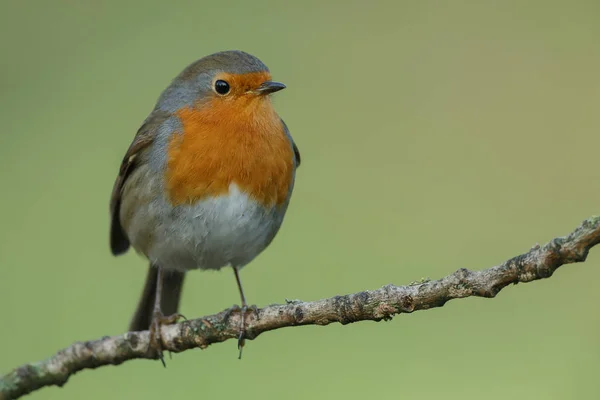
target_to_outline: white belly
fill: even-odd
[[[253,201],[234,184],[230,186],[228,195],[205,199],[192,205],[172,206],[161,196],[152,196],[158,192],[150,184],[147,191],[131,196],[123,196],[132,200],[123,202],[121,211],[122,221],[127,221],[125,229],[133,247],[140,253],[144,254],[152,263],[166,269],[186,270],[193,269],[218,269],[229,265],[241,267],[247,264],[261,252],[271,242],[281,225],[288,204],[268,209]],[[133,183],[137,180],[132,176],[129,180]],[[150,179],[153,184],[158,184],[154,179]],[[142,174],[147,171],[135,171]]]

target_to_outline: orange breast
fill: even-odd
[[[166,189],[172,205],[191,204],[208,197],[226,194],[231,184],[235,183],[240,189],[265,206],[279,205],[285,202],[293,175],[293,151],[281,121],[275,112],[268,98],[241,97],[229,99],[214,98],[210,103],[199,108],[184,108],[177,113],[183,126],[183,134],[174,134],[169,145],[166,175]]]

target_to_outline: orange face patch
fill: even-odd
[[[228,82],[231,88],[231,92],[226,96],[228,97],[243,96],[246,92],[257,89],[263,82],[271,80],[271,75],[267,72],[259,72],[243,74],[230,74],[224,72],[216,75],[213,81],[222,80]]]
[[[283,125],[268,97],[248,92],[270,78],[266,72],[216,78],[227,79],[231,87],[231,94],[221,97],[217,95],[195,108],[184,108],[177,112],[183,127],[183,132],[174,134],[169,145],[166,175],[166,189],[172,205],[191,204],[208,197],[226,194],[232,182],[258,202],[265,206],[279,205],[285,202],[293,175],[293,153],[291,144],[285,133]]]

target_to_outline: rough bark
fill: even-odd
[[[252,340],[263,332],[286,327],[304,325],[327,325],[334,322],[345,324],[368,320],[377,321],[391,319],[393,315],[443,306],[449,300],[474,296],[492,298],[507,285],[549,278],[560,265],[585,261],[590,249],[600,242],[600,217],[593,217],[586,220],[568,236],[556,238],[543,246],[536,245],[527,252],[491,268],[479,271],[471,271],[463,268],[439,280],[418,282],[405,286],[387,285],[379,289],[338,296],[311,302],[289,301],[282,305],[272,305],[256,310],[249,310],[246,316],[247,337]],[[147,352],[149,341],[149,331],[141,331],[89,341],[75,343],[45,360],[22,365],[0,378],[0,400],[17,398],[45,386],[65,384],[71,375],[84,369],[110,365],[117,365],[132,359],[156,358]],[[237,337],[240,321],[240,311],[227,311],[161,328],[164,349],[175,353],[195,348],[205,348],[212,344]]]

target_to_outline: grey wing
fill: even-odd
[[[296,168],[298,168],[300,166],[301,162],[301,158],[299,150],[294,141],[292,140],[293,149],[295,156],[296,164]]]
[[[282,120],[281,121],[284,127],[286,134],[288,137],[292,145],[294,153],[295,158],[296,168],[300,167],[301,162],[301,158],[299,150],[292,137],[286,123]]]
[[[111,227],[110,230],[110,245],[113,255],[119,255],[124,253],[128,250],[130,243],[126,233],[123,228],[120,221],[120,211],[122,191],[124,184],[131,173],[138,165],[140,153],[150,146],[154,141],[157,129],[160,125],[167,117],[167,115],[156,114],[156,111],[143,124],[138,131],[133,141],[127,151],[122,161],[119,172],[114,184],[110,202]]]

